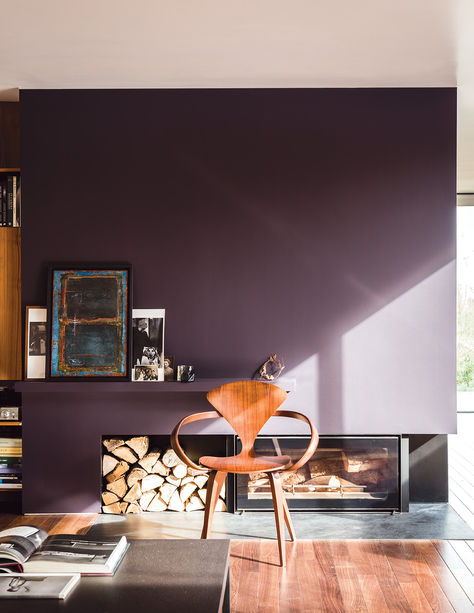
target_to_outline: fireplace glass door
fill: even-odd
[[[400,498],[399,457],[400,439],[396,436],[365,437],[361,436],[342,437],[338,436],[321,436],[317,450],[311,459],[301,468],[296,471],[282,471],[281,476],[284,493],[290,510],[336,510],[340,511],[363,510],[400,510]],[[249,475],[235,475],[235,510],[267,510],[272,508],[270,484],[267,475],[263,473],[253,473]],[[303,454],[309,443],[309,437],[261,436],[255,442],[255,453],[265,455],[288,455],[296,461]],[[240,440],[236,437],[236,454],[241,450]]]

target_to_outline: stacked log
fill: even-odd
[[[120,514],[165,511],[189,512],[204,509],[206,497],[206,486],[208,479],[208,473],[193,470],[182,463],[172,449],[166,449],[164,453],[159,450],[149,450],[149,436],[141,436],[128,439],[107,439],[102,442],[105,448],[102,458],[103,489],[102,496],[102,509],[103,513]],[[225,484],[216,507],[216,511],[226,511]]]

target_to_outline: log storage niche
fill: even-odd
[[[167,511],[188,512],[205,509],[206,487],[209,473],[195,471],[181,462],[169,445],[169,437],[143,435],[130,437],[112,436],[104,437],[102,443],[102,509],[103,513],[120,514]],[[215,511],[227,511],[225,484]]]

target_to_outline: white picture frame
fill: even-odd
[[[27,306],[25,318],[25,380],[38,380],[45,379],[46,371],[46,356],[47,334],[47,307]]]
[[[164,381],[164,343],[165,321],[165,309],[132,309],[132,381],[147,381],[151,382]]]

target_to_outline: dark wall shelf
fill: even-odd
[[[105,382],[83,381],[59,382],[33,381],[23,381],[15,384],[15,391],[25,393],[137,393],[141,392],[150,393],[161,393],[192,392],[199,393],[206,392],[221,385],[243,379],[223,378],[210,378],[206,379],[198,379],[191,383],[171,382]],[[295,379],[282,379],[274,383],[289,392],[295,391],[296,386]]]

